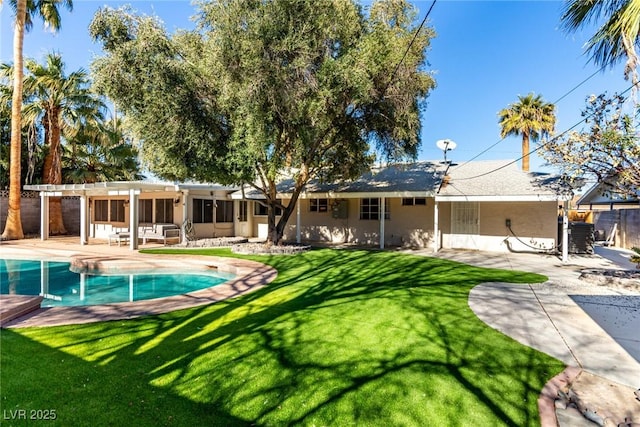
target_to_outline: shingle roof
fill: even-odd
[[[519,169],[515,161],[507,160],[496,160],[492,161],[476,161],[451,166],[448,171],[445,180],[438,194],[438,199],[443,200],[455,198],[471,197],[488,199],[495,198],[548,199],[553,199],[559,197],[569,197],[572,193],[572,189],[559,176],[535,172],[526,172]]]
[[[413,163],[401,163],[383,166],[378,166],[354,180],[335,183],[329,183],[312,180],[307,185],[305,191],[307,197],[314,195],[325,195],[329,193],[338,194],[342,197],[363,197],[364,194],[373,193],[380,196],[411,197],[433,197],[439,187],[447,165],[436,162],[423,161]],[[293,190],[294,179],[288,178],[279,182],[277,186],[278,193],[284,196],[291,194]],[[245,189],[245,198],[260,198],[259,191]],[[240,192],[236,192],[234,197],[240,197]]]

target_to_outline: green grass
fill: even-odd
[[[261,290],[229,301],[140,319],[63,327],[1,330],[1,404],[4,415],[16,409],[55,409],[57,417],[55,424],[67,426],[258,425],[360,426],[539,425],[536,400],[545,382],[564,368],[561,362],[518,343],[483,324],[468,307],[468,293],[473,286],[484,281],[538,282],[546,278],[535,274],[478,268],[444,260],[378,251],[321,249],[293,256],[251,258],[274,266],[280,272],[275,282]],[[190,253],[232,256],[228,250],[199,250]],[[2,425],[33,425],[25,422],[4,419]]]

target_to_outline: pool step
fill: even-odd
[[[4,295],[0,295],[0,327],[4,326],[10,321],[25,315],[40,308],[41,301],[43,300],[43,296]]]

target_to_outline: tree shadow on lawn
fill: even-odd
[[[83,410],[72,403],[59,406],[60,418],[93,419],[111,405],[129,414],[128,402],[145,401],[139,425],[188,425],[182,422],[200,416],[208,423],[230,425],[252,423],[264,425],[305,424],[438,425],[442,424],[509,425],[539,425],[536,401],[543,384],[563,367],[560,362],[519,344],[484,325],[467,306],[468,290],[482,281],[537,281],[534,275],[477,268],[453,262],[387,252],[321,250],[287,257],[251,257],[276,267],[279,277],[268,287],[233,300],[141,319],[80,326],[3,331],[3,371],[3,386],[5,376],[17,374],[20,355],[12,353],[11,340],[18,341],[17,350],[26,345],[47,349],[21,369],[47,373],[61,357],[71,362],[60,366],[60,372],[79,379],[91,372],[92,408]],[[65,384],[57,375],[39,379],[51,393],[64,394],[67,402],[88,401],[81,387],[63,391]],[[10,408],[22,404],[10,389],[21,382],[11,381],[1,394]],[[5,353],[14,362],[4,366]],[[39,407],[51,400],[34,401]]]

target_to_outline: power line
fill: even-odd
[[[596,114],[595,110],[594,112],[584,117],[579,121],[558,135],[554,137],[530,151],[525,155],[530,155],[541,149],[557,139],[561,137],[581,124],[587,119],[591,117]],[[493,173],[505,168],[523,159],[525,157],[524,155],[506,164],[492,170],[475,176],[462,178],[457,178],[456,181],[462,181],[479,178]],[[618,95],[624,95],[631,90],[638,84],[633,84]]]
[[[433,0],[430,7],[418,28],[414,33],[413,37],[407,48],[404,53],[401,59],[397,64],[392,73],[386,85],[381,93],[381,98],[384,97],[387,90],[393,81],[398,70],[401,65],[404,61],[411,47],[417,38],[418,35],[424,26],[437,0]]]
[[[551,104],[556,104],[558,103],[569,95],[606,68],[606,65],[600,68],[572,88]],[[506,137],[504,137],[499,140],[470,159],[461,164],[458,168],[460,168],[481,156],[489,151],[506,139]]]

